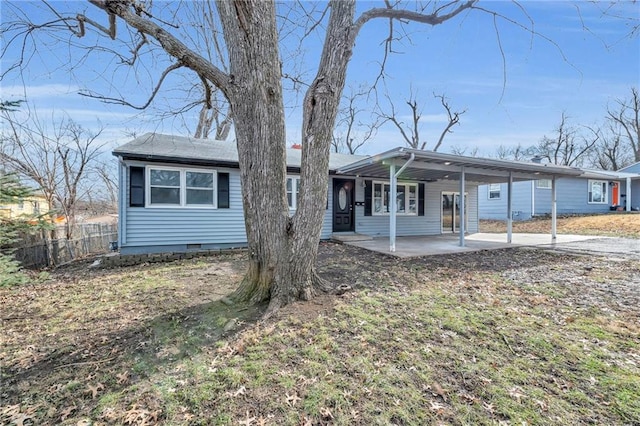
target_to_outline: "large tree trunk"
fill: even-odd
[[[354,5],[352,1],[333,4],[326,44],[339,54],[329,54],[329,49],[325,47],[318,74],[305,99],[303,132],[301,180],[296,214],[290,219],[286,195],[286,143],[280,62],[274,4],[260,0],[253,1],[217,2],[230,56],[230,73],[234,81],[229,94],[234,118],[243,191],[243,203],[249,253],[249,269],[234,297],[241,300],[255,303],[270,299],[269,313],[294,300],[309,299],[319,291],[326,291],[330,287],[315,274],[314,269],[328,190],[328,163],[330,143],[339,97],[343,88],[351,47],[335,49],[335,44],[353,43],[348,30],[352,22]]]
[[[371,9],[363,14],[354,22],[355,0],[330,0],[331,11],[318,72],[305,97],[303,115],[301,180],[296,214],[290,219],[286,197],[286,143],[278,32],[274,2],[262,0],[216,0],[229,57],[229,73],[224,72],[138,10],[131,2],[88,0],[91,4],[123,19],[131,27],[154,38],[164,50],[181,64],[197,72],[200,78],[220,88],[228,99],[235,122],[249,255],[248,272],[234,296],[238,299],[255,303],[270,299],[270,312],[294,300],[310,298],[319,291],[329,290],[330,286],[318,277],[314,270],[328,191],[328,164],[331,139],[340,97],[344,87],[347,68],[357,33],[366,22],[377,18],[404,19],[431,25],[437,25],[474,6],[476,0],[448,4],[454,9],[441,15],[442,7],[432,14],[395,9],[391,6]],[[116,29],[114,19],[108,33],[113,37]]]

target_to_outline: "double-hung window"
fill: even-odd
[[[214,172],[187,171],[185,171],[186,185],[186,205],[191,205],[214,206]]]
[[[157,169],[149,168],[149,183],[150,205],[181,205],[181,173],[179,170]]]
[[[297,206],[297,201],[299,189],[299,178],[295,177],[287,177],[286,184],[287,197],[288,205],[290,210],[296,210]]]
[[[497,184],[489,184],[488,189],[488,199],[500,199],[501,197],[501,186],[498,182]]]
[[[209,170],[171,168],[159,167],[148,167],[148,185],[147,192],[148,196],[147,205],[152,206],[201,207],[208,207],[213,208],[217,207],[216,186],[216,172]]]
[[[592,204],[606,204],[608,199],[608,195],[607,191],[608,185],[607,181],[589,180],[588,183],[588,202]]]
[[[391,193],[389,184],[384,182],[373,182],[372,205],[372,213],[375,215],[386,215],[390,213],[390,208],[395,204],[396,214],[407,215],[417,215],[418,195],[418,188],[417,184],[410,184],[406,183],[398,184],[396,188],[396,198],[395,203],[390,202]]]

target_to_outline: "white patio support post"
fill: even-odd
[[[390,243],[390,251],[395,253],[396,247],[396,211],[397,186],[396,167],[394,162],[390,166],[390,194],[388,202],[388,207],[390,210],[390,233],[389,237]]]
[[[460,204],[459,209],[460,213],[459,242],[460,247],[465,247],[465,224],[466,220],[465,215],[466,215],[465,208],[465,179],[466,181],[465,172],[465,167],[462,165],[460,175],[460,191],[459,202]],[[455,202],[454,207],[455,209]]]
[[[397,200],[397,179],[400,175],[415,159],[415,154],[411,153],[410,157],[404,165],[396,172],[396,166],[394,162],[390,166],[390,199],[388,203],[390,209],[390,251],[395,253],[396,247],[396,234]],[[406,205],[405,209],[409,207]]]
[[[508,188],[507,193],[507,243],[512,243],[512,223],[513,219],[512,208],[512,200],[513,178],[513,173],[509,172]]]
[[[627,176],[626,181],[626,200],[625,198],[626,204],[626,211],[629,212],[631,211],[631,178]]]
[[[552,243],[556,243],[557,233],[557,205],[556,200],[557,202],[556,191],[556,178],[554,175],[552,179],[551,198],[552,196],[551,205],[552,221],[551,225],[552,227],[551,231]]]

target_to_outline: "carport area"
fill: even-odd
[[[363,247],[382,252],[403,253],[410,255],[428,255],[427,251],[442,252],[460,252],[493,248],[508,247],[508,243],[519,245],[512,231],[512,222],[513,182],[546,179],[551,180],[551,226],[550,235],[545,235],[540,239],[540,243],[551,244],[558,241],[556,226],[557,210],[556,179],[560,177],[576,177],[585,173],[580,169],[564,166],[463,156],[405,148],[398,148],[349,164],[337,170],[337,174],[353,175],[363,178],[377,179],[389,183],[389,200],[397,200],[397,183],[403,180],[427,183],[433,183],[441,181],[452,181],[458,183],[458,201],[459,226],[457,230],[457,247],[454,239],[446,235],[424,237],[423,241],[432,242],[426,245],[419,242],[422,237],[405,237],[397,235],[397,219],[399,208],[389,208],[389,238],[356,242]],[[500,241],[482,239],[479,241],[467,236],[467,228],[465,201],[468,184],[478,185],[504,182],[508,183],[505,217],[507,221],[507,232]],[[531,237],[525,237],[529,245],[535,245]],[[430,218],[442,221],[442,217]]]
[[[601,237],[578,235],[557,235],[555,243],[551,242],[548,234],[533,234],[513,233],[511,243],[507,243],[507,234],[493,233],[476,233],[466,236],[464,246],[459,245],[459,237],[455,235],[396,237],[396,249],[392,253],[389,249],[390,241],[388,237],[379,237],[367,240],[343,241],[345,244],[401,258],[418,257],[445,254],[450,254],[528,246],[548,246],[554,248],[566,244],[598,239],[603,239]]]

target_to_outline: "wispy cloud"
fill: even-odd
[[[47,98],[77,93],[79,90],[79,86],[75,85],[61,84],[47,84],[43,85],[34,85],[24,86],[20,85],[4,86],[2,88],[3,97],[7,99],[13,99],[18,98],[23,99],[25,98],[30,101],[36,99]]]

